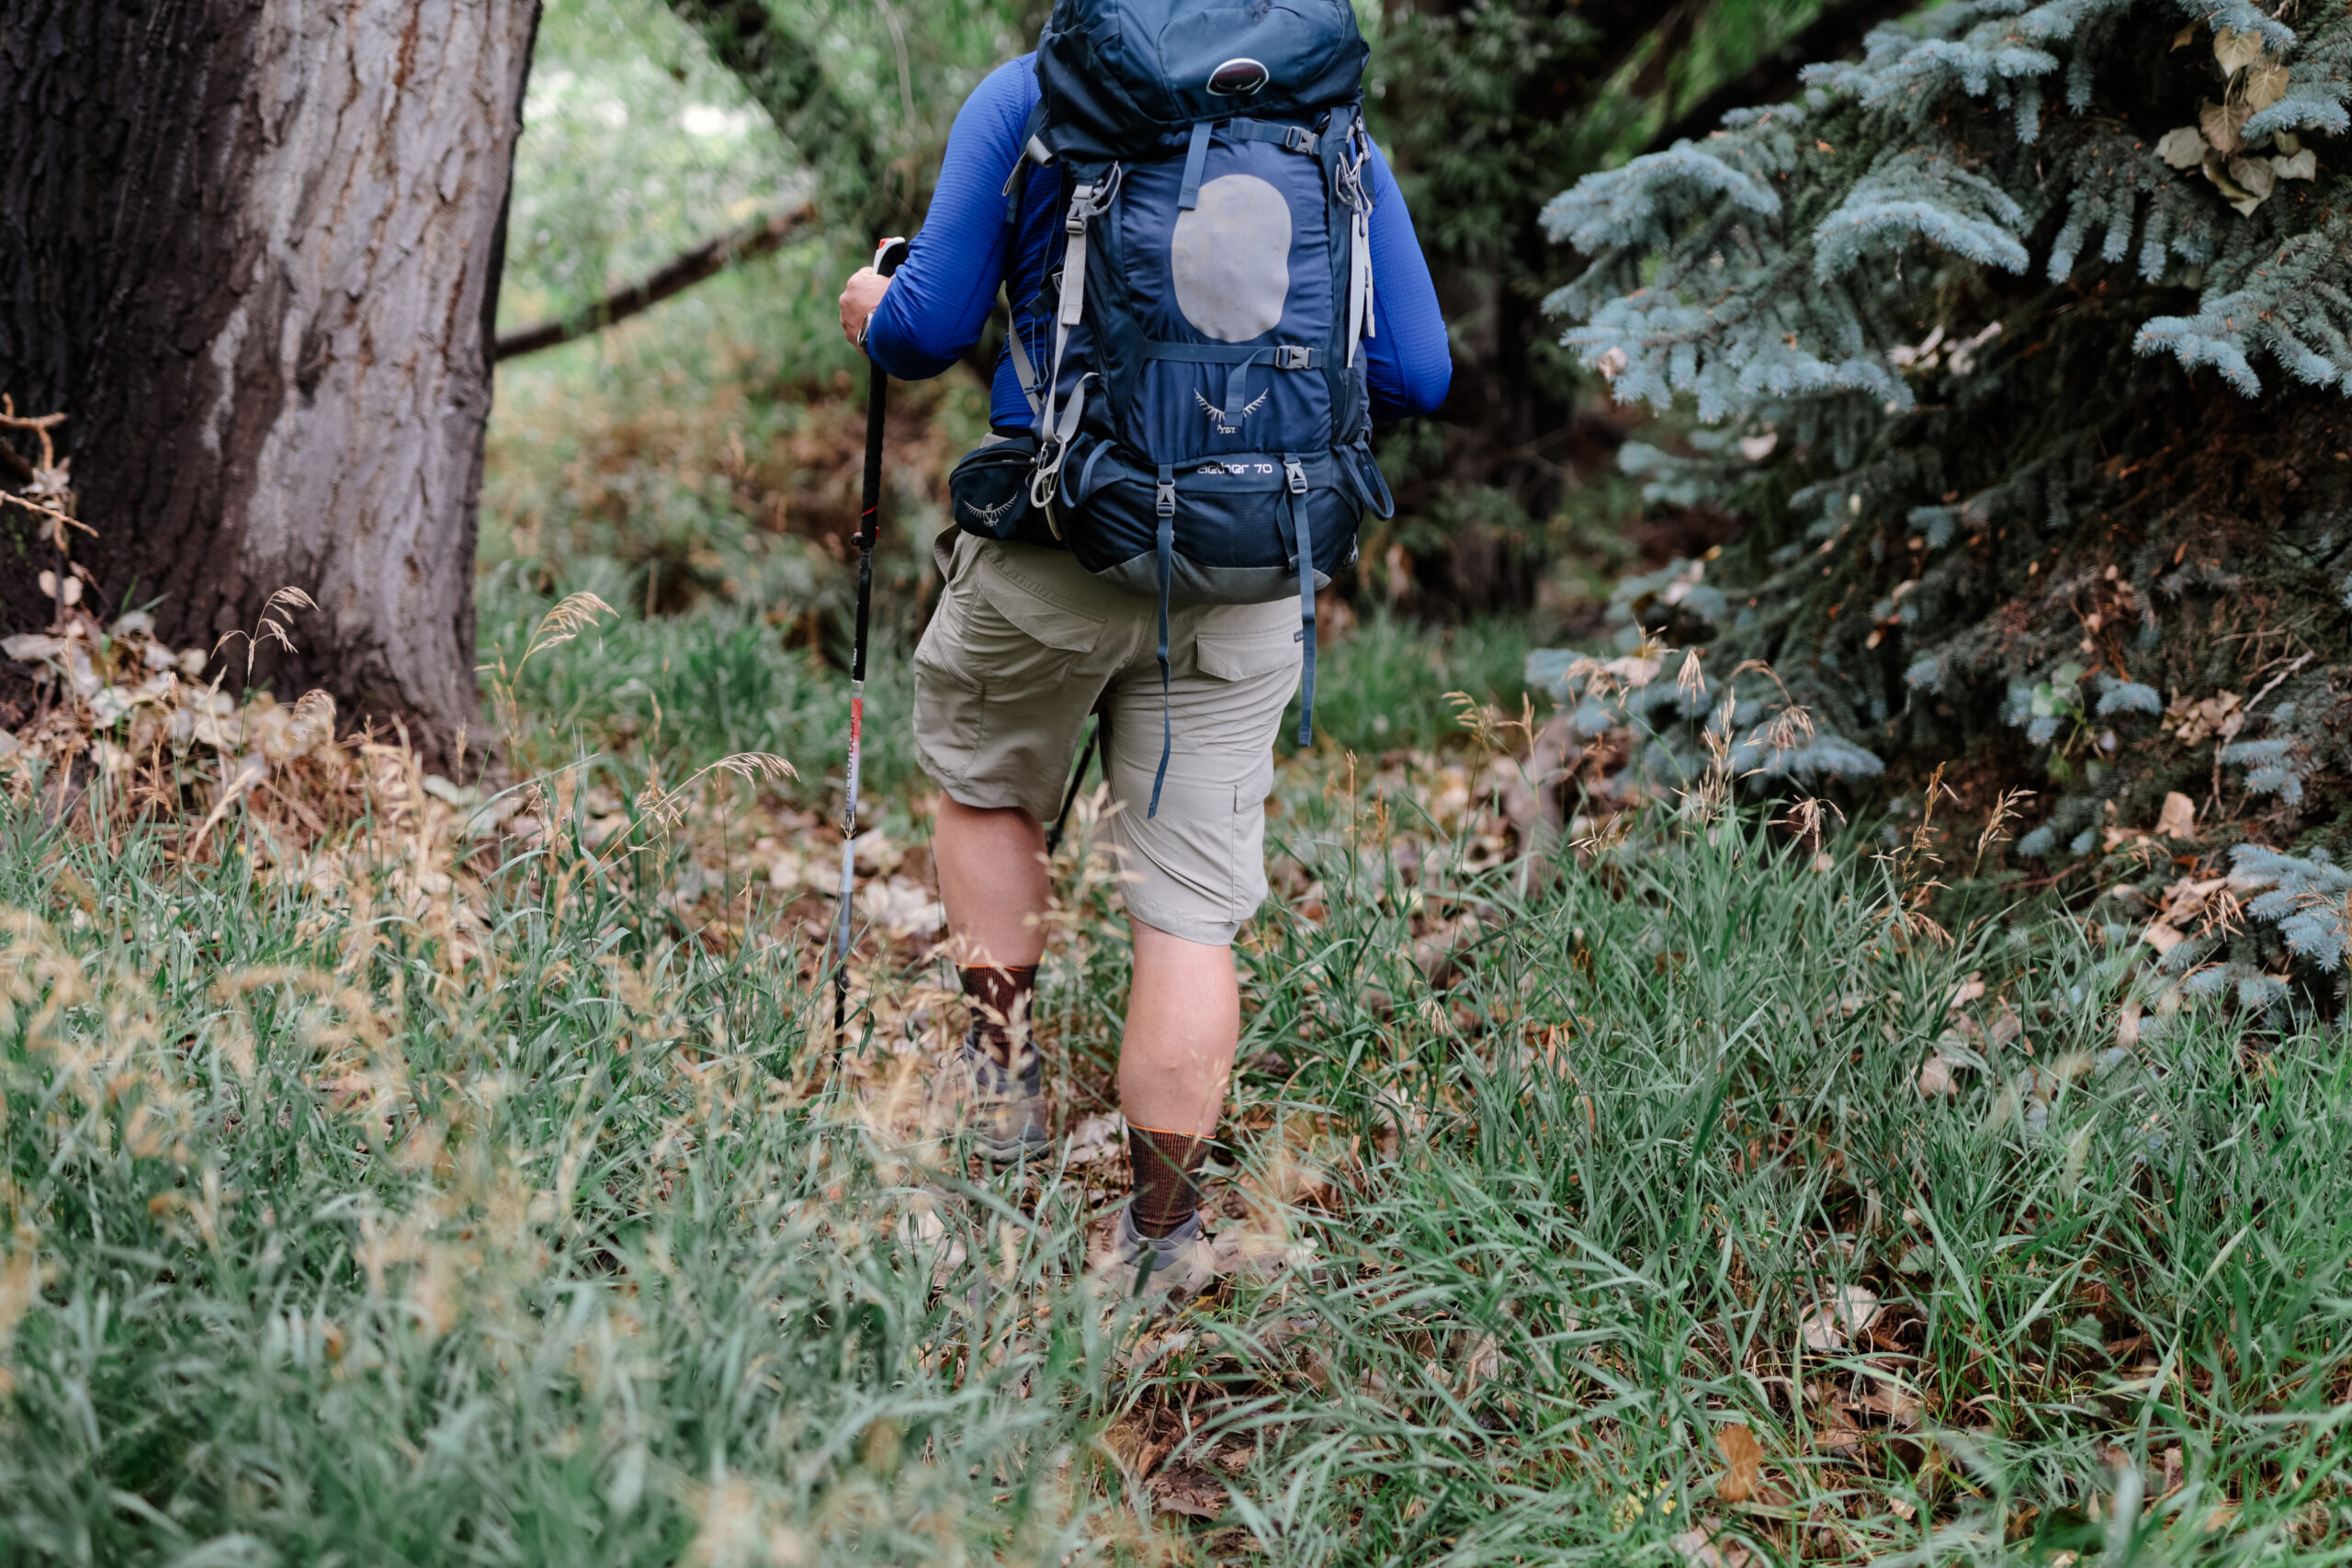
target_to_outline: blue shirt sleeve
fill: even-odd
[[[967,98],[953,124],[924,222],[868,324],[866,346],[872,360],[891,376],[909,380],[936,377],[954,366],[980,336],[1003,276],[1005,240],[1003,188],[1020,154],[1021,132],[1036,96],[1032,58],[1024,56],[992,71]]]
[[[1369,232],[1373,265],[1374,335],[1367,341],[1367,371],[1373,417],[1381,422],[1433,412],[1442,403],[1451,383],[1451,345],[1429,268],[1420,249],[1408,209],[1381,152],[1375,144],[1371,151],[1374,207]]]

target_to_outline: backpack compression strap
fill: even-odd
[[[1317,156],[1321,142],[1317,134],[1299,125],[1235,117],[1230,118],[1196,120],[1192,124],[1177,206],[1182,210],[1195,209],[1212,133],[1222,133],[1231,141],[1256,141],[1274,145],[1312,158]]]
[[[1172,750],[1172,723],[1170,713],[1170,612],[1173,561],[1173,524],[1176,506],[1176,492],[1172,465],[1163,464],[1158,466],[1156,552],[1159,609],[1157,653],[1163,690],[1163,747],[1155,775],[1147,818],[1155,818]]]
[[[1058,472],[1084,410],[1086,383],[1095,376],[1091,370],[1081,377],[1057,414],[1056,399],[1070,330],[1082,320],[1088,254],[1088,232],[1091,220],[1107,211],[1117,194],[1124,170],[1115,162],[1095,184],[1078,187],[1072,196],[1065,223],[1067,238],[1051,364],[1043,387],[1044,401],[1038,418],[1038,456],[1031,494],[1032,503],[1042,509],[1050,504]]]
[[[1295,742],[1303,748],[1312,743],[1312,717],[1315,694],[1317,635],[1313,552],[1306,500],[1308,486],[1302,462],[1293,454],[1282,455],[1286,482],[1283,502],[1287,510],[1296,549],[1302,626],[1300,637],[1303,650],[1302,712]]]
[[[1333,171],[1336,193],[1350,210],[1350,269],[1346,364],[1352,369],[1362,339],[1377,335],[1373,315],[1374,288],[1369,227],[1373,200],[1363,183],[1369,159],[1369,147],[1360,113],[1354,116]]]

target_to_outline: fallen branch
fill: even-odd
[[[769,254],[801,236],[813,221],[814,207],[805,202],[788,210],[774,213],[753,224],[711,239],[683,253],[643,277],[580,311],[525,327],[497,338],[494,358],[499,362],[557,346],[587,336],[674,296],[739,263]]]

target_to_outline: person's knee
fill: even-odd
[[[1129,919],[1136,976],[1149,989],[1199,995],[1203,987],[1220,994],[1234,987],[1237,974],[1230,942],[1202,942],[1173,934],[1130,914]]]
[[[983,836],[1042,837],[1042,828],[1035,816],[1023,807],[973,807],[943,794],[937,814],[937,830],[944,833],[964,832]]]

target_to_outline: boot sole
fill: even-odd
[[[1000,1141],[982,1137],[975,1140],[978,1150],[990,1164],[1001,1168],[1023,1163],[1047,1153],[1051,1146],[1051,1139]]]

